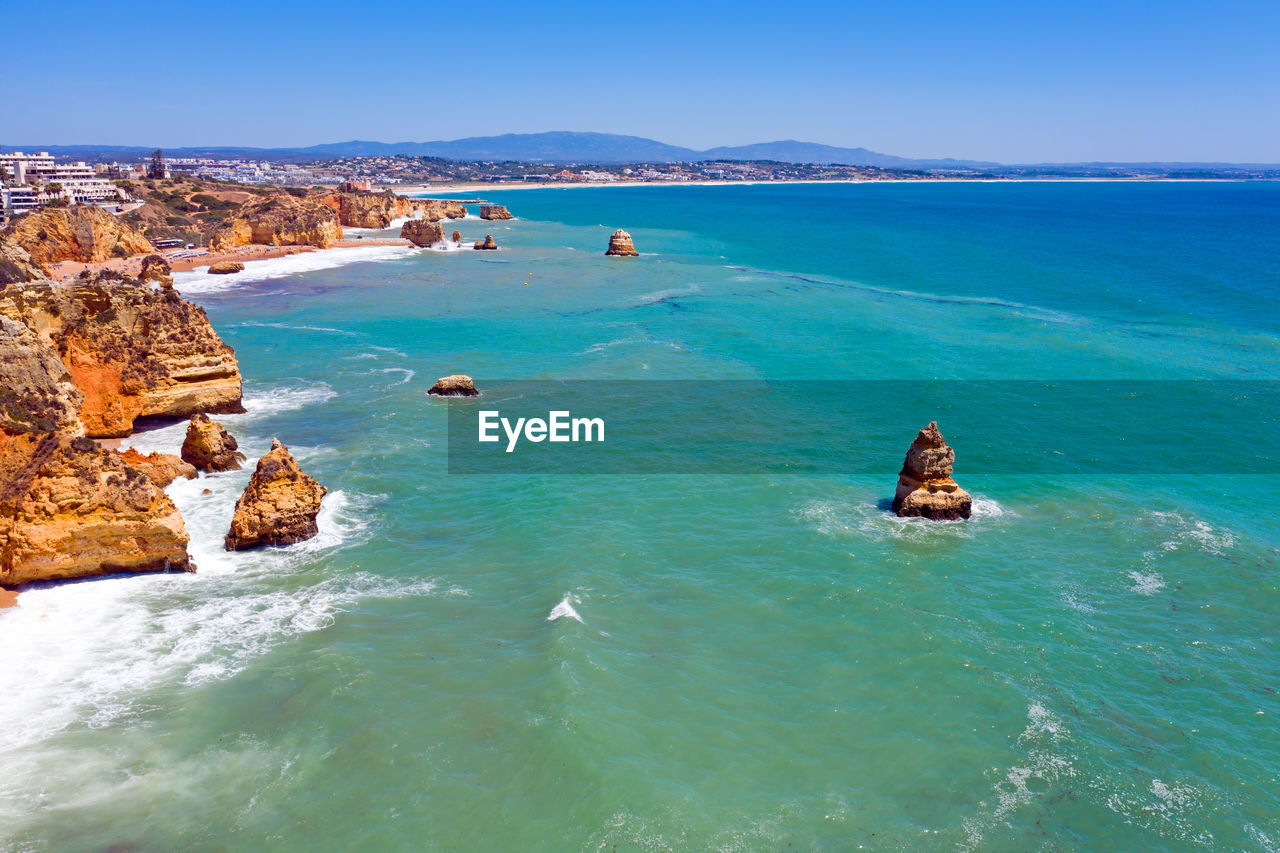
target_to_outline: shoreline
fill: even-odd
[[[0,610],[15,606],[17,605],[19,593],[18,591],[0,587]]]

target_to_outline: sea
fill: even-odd
[[[177,290],[201,306],[240,359],[247,413],[219,417],[251,459],[245,469],[176,482],[168,491],[184,514],[197,573],[121,577],[28,588],[0,618],[0,851],[430,850],[435,851],[1280,850],[1280,544],[1274,392],[1280,377],[1280,183],[911,182],[486,190],[515,220],[446,222],[466,243],[493,234],[498,252],[369,246],[257,262],[237,276],[178,273]],[[647,456],[629,467],[607,431],[594,466],[539,465],[467,471],[450,418],[457,406],[515,405],[524,383],[573,387],[573,409],[590,415],[592,387],[624,386],[674,449],[718,423],[730,441],[751,394],[723,403],[716,388],[808,388],[838,396],[891,441],[836,465],[817,453],[795,468],[796,446],[755,454]],[[221,545],[237,498],[274,436],[327,488],[316,538],[290,547],[228,554]],[[956,449],[955,479],[974,496],[968,522],[897,519],[889,505],[908,444],[931,419]],[[131,445],[177,453],[184,423],[142,423]],[[483,396],[450,402],[425,393],[439,376],[471,374]],[[1071,388],[1073,404],[1036,420],[1038,388]],[[1217,417],[1204,389],[1250,402],[1245,414]],[[603,256],[615,228],[632,234],[639,258]],[[813,443],[859,440],[827,419]],[[974,383],[983,382],[983,405],[949,405]],[[771,395],[783,420],[797,396]]]

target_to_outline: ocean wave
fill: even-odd
[[[972,512],[970,520],[938,521],[915,517],[900,518],[884,503],[821,500],[811,501],[796,511],[796,517],[822,535],[837,538],[861,537],[878,541],[889,539],[920,542],[937,541],[949,538],[969,538],[1006,515],[1015,516],[993,499],[974,494]]]
[[[252,327],[271,328],[295,331],[310,331],[337,334],[347,336],[356,336],[356,332],[330,327],[306,325],[297,325],[278,322],[260,322],[246,321],[234,324],[237,327]]]
[[[551,610],[547,617],[547,621],[554,621],[564,618],[568,618],[583,624],[583,619],[573,606],[574,603],[581,604],[581,600],[572,594],[566,594],[562,600]]]
[[[406,384],[411,381],[416,374],[414,370],[406,368],[393,367],[389,368],[385,368],[375,371],[377,373],[399,373],[403,375],[403,378],[395,384],[399,385]]]
[[[255,283],[354,263],[393,260],[405,256],[411,249],[406,246],[372,246],[349,248],[335,248],[305,252],[277,258],[247,261],[243,272],[230,275],[210,275],[205,268],[174,273],[174,287],[184,295],[196,295],[214,293],[231,289],[244,284]]]

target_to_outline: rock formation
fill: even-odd
[[[452,234],[452,241],[456,244],[461,246],[462,238],[460,233],[458,230],[454,230]]]
[[[438,221],[444,219],[463,219],[468,215],[466,208],[462,203],[454,200],[430,199],[413,199],[415,209],[421,210],[423,218],[432,221]]]
[[[287,193],[272,194],[264,200],[245,205],[236,217],[231,219],[216,231],[210,239],[210,250],[222,251],[248,244],[285,245],[302,245],[328,249],[342,238],[342,229],[337,211],[314,198],[298,198]]]
[[[34,581],[68,579],[115,573],[179,569],[194,570],[186,549],[188,538],[179,512],[167,496],[143,474],[125,464],[119,457],[99,448],[92,440],[60,433],[30,433],[15,435],[0,431],[0,553],[0,585],[13,586]]]
[[[207,271],[210,274],[220,275],[235,274],[244,271],[245,267],[244,263],[237,261],[220,261],[210,265]]]
[[[121,451],[112,451],[126,465],[141,472],[158,487],[163,489],[180,477],[187,479],[195,479],[198,475],[196,468],[176,455],[155,452],[145,455],[131,447]]]
[[[153,254],[146,256],[142,261],[138,279],[140,283],[155,282],[161,286],[162,290],[173,291],[174,285],[171,266],[166,259],[159,255]]]
[[[0,286],[16,283],[47,279],[46,273],[32,259],[29,253],[19,245],[0,238]]]
[[[0,430],[14,434],[32,432],[64,432],[74,436],[83,434],[84,429],[77,417],[85,396],[75,385],[66,367],[53,349],[44,343],[24,324],[0,313]]]
[[[206,414],[200,413],[191,417],[181,451],[181,458],[197,468],[206,471],[222,471],[239,469],[246,457],[238,451],[238,442],[220,424],[210,419]]]
[[[480,392],[476,389],[473,379],[466,375],[456,374],[440,378],[428,391],[428,395],[451,396],[478,396]]]
[[[951,476],[955,458],[954,450],[946,443],[935,422],[931,422],[927,427],[921,430],[909,448],[897,485],[893,506],[898,516],[916,516],[936,520],[950,520],[967,519],[971,516],[972,502],[970,494],[958,486]]]
[[[618,229],[611,235],[608,248],[606,252],[606,256],[638,256],[639,254],[634,247],[631,236],[626,230]]]
[[[29,253],[32,261],[43,267],[62,261],[96,262],[143,253],[152,253],[156,250],[147,239],[122,218],[113,215],[94,205],[79,205],[66,208],[42,208],[18,217],[5,234],[6,239],[19,245]]]
[[[492,235],[487,235],[483,241],[476,241],[473,246],[473,250],[496,250],[498,247]]]
[[[505,206],[499,205],[482,205],[480,215],[481,219],[488,220],[510,220],[514,218]]]
[[[259,460],[255,471],[245,491],[237,502],[230,530],[225,539],[225,550],[234,551],[264,546],[293,544],[313,537],[319,532],[316,518],[327,489],[301,471],[285,446],[273,439],[272,449]]]
[[[398,195],[390,190],[382,192],[332,192],[320,198],[319,202],[337,212],[341,225],[348,227],[373,228],[388,228],[394,219],[414,216],[418,211],[427,221],[437,221],[447,218],[462,218],[466,216],[466,208],[455,201],[431,199],[416,199]]]
[[[78,417],[88,435],[98,437],[128,436],[135,418],[145,416],[187,416],[196,412],[241,412],[241,380],[233,350],[216,335],[203,310],[182,300],[176,292],[162,293],[125,275],[86,276],[68,283],[36,282],[0,287],[0,314],[25,326],[60,359],[82,397]]]
[[[412,219],[403,224],[399,237],[407,239],[417,247],[428,247],[444,241],[443,228],[436,222],[420,219]]]

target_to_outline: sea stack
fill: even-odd
[[[946,443],[935,422],[931,422],[927,427],[921,430],[909,448],[899,479],[893,503],[894,511],[901,517],[921,517],[933,520],[950,520],[969,519],[972,508],[972,499],[969,493],[958,486],[951,476],[955,459],[954,450]]]
[[[444,241],[444,232],[438,222],[425,219],[412,219],[405,222],[402,227],[400,237],[408,240],[416,246],[421,247],[429,247]]]
[[[638,252],[634,247],[631,236],[626,230],[618,229],[611,235],[606,256],[639,256]]]
[[[480,217],[484,220],[510,220],[514,218],[505,206],[499,205],[482,205]]]
[[[239,469],[246,457],[238,451],[238,444],[236,439],[228,433],[222,425],[212,420],[203,412],[191,417],[181,451],[181,459],[198,469],[211,472]]]
[[[222,261],[210,265],[208,269],[208,274],[222,275],[229,274],[235,274],[244,271],[245,267],[243,263],[238,261]]]
[[[172,291],[174,287],[171,265],[160,255],[152,254],[147,256],[142,260],[138,279],[140,283],[156,282],[165,291]]]
[[[454,230],[452,234],[452,241],[456,244],[461,246],[462,238],[460,233],[458,230]]]
[[[479,392],[476,388],[473,379],[466,375],[456,374],[439,378],[428,392],[429,395],[448,396],[479,396]]]
[[[483,241],[476,241],[472,247],[476,250],[495,250],[498,248],[492,235],[487,235]]]
[[[317,516],[327,489],[302,471],[284,445],[274,438],[271,450],[258,461],[256,469],[245,491],[237,502],[230,530],[225,539],[225,550],[236,551],[266,546],[288,545],[310,539],[318,533]]]

